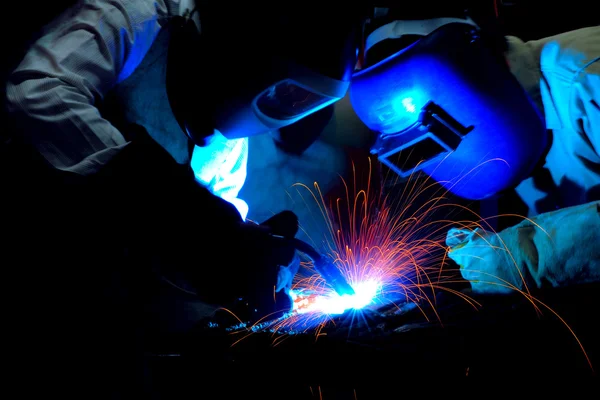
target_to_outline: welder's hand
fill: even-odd
[[[470,282],[474,293],[505,293],[550,287],[556,287],[600,281],[600,204],[600,200],[582,205],[570,207],[539,215],[496,233],[477,229],[473,230],[451,229],[448,233],[446,242],[450,249],[448,255],[459,265],[462,276]]]
[[[300,261],[292,241],[298,231],[298,218],[292,211],[284,211],[259,224],[247,222],[242,223],[240,229],[241,235],[239,243],[243,247],[232,250],[245,253],[243,269],[239,269],[239,275],[231,278],[239,288],[241,281],[245,285],[241,287],[239,298],[243,299],[253,311],[262,315],[274,315],[281,312],[288,312],[291,307],[291,299],[289,295],[293,279],[299,269]]]
[[[273,249],[277,256],[276,262],[279,266],[275,291],[278,292],[282,290],[287,294],[291,288],[293,279],[300,267],[300,259],[295,249],[288,241],[296,236],[299,226],[299,222],[297,217],[292,211],[284,211],[263,222],[261,225],[270,229],[273,235],[280,236],[284,239],[275,244]]]
[[[522,281],[519,277],[519,271],[511,260],[509,251],[503,246],[501,238],[498,234],[478,228],[474,230],[451,228],[447,235],[446,242],[449,247],[448,256],[459,265],[461,274],[471,285],[473,292],[478,293],[509,293],[515,289],[521,290],[523,286]]]
[[[259,259],[264,262],[272,266],[276,266],[275,283],[275,292],[283,291],[287,294],[291,288],[292,282],[294,277],[298,271],[300,264],[300,260],[294,248],[289,240],[294,238],[298,231],[298,218],[292,211],[284,211],[259,224],[248,222],[244,223],[242,228],[249,237],[248,242],[256,244],[254,250],[262,255]]]

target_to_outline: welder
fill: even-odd
[[[541,39],[524,42],[516,37],[502,34],[496,25],[461,8],[429,9],[416,5],[412,7],[376,8],[365,32],[365,65],[353,78],[350,94],[354,109],[362,121],[378,135],[372,151],[384,165],[406,179],[420,175],[429,176],[452,194],[468,200],[486,201],[499,198],[513,190],[527,207],[527,219],[515,225],[504,227],[498,233],[485,225],[473,231],[456,227],[448,232],[449,257],[457,262],[474,291],[485,293],[510,293],[516,290],[532,290],[600,281],[600,142],[600,26],[591,26]]]
[[[3,149],[3,177],[10,185],[5,197],[13,220],[7,267],[16,274],[14,282],[23,282],[33,296],[24,308],[31,310],[42,307],[52,312],[32,316],[36,326],[50,326],[36,342],[37,361],[62,358],[61,365],[86,365],[78,370],[83,379],[119,370],[125,355],[147,352],[145,343],[162,334],[185,332],[201,319],[213,315],[219,307],[226,307],[243,321],[273,318],[290,309],[289,288],[300,263],[293,240],[298,230],[297,216],[285,210],[259,225],[246,219],[248,206],[238,195],[245,178],[249,136],[279,131],[333,104],[346,94],[356,61],[355,33],[359,18],[352,12],[319,5],[317,14],[309,2],[279,8],[271,4],[180,1],[107,1],[80,0],[44,28],[9,77],[6,98],[12,124],[10,150]],[[113,377],[134,381],[127,372]],[[285,143],[285,134],[276,138]],[[112,368],[105,364],[113,357]]]

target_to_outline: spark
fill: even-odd
[[[471,230],[494,231],[490,223],[465,206],[449,202],[447,196],[451,189],[443,189],[429,178],[411,175],[403,185],[402,192],[391,196],[383,190],[387,177],[381,182],[373,182],[373,165],[370,157],[366,185],[359,184],[356,167],[353,162],[353,179],[350,183],[342,178],[344,194],[327,202],[316,181],[313,189],[302,183],[294,185],[307,206],[309,201],[316,203],[327,228],[325,238],[310,238],[316,248],[322,248],[323,252],[340,271],[355,291],[354,295],[338,295],[314,269],[309,261],[303,261],[301,271],[296,275],[290,295],[293,301],[293,310],[284,316],[272,321],[264,319],[243,330],[247,332],[268,331],[275,333],[285,332],[290,334],[312,332],[317,338],[325,333],[325,328],[342,320],[354,320],[357,315],[391,305],[399,309],[408,304],[417,307],[428,321],[433,318],[442,323],[436,309],[436,300],[433,291],[445,291],[460,298],[476,309],[482,305],[462,292],[451,288],[454,283],[466,283],[458,269],[447,262],[448,249],[446,238],[449,228],[454,227]],[[579,345],[592,371],[593,367],[583,345],[567,322],[549,306],[532,296],[522,276],[523,290],[507,282],[494,283],[511,288],[525,297],[539,314],[542,308],[549,310],[568,329]],[[473,217],[458,220],[450,216],[457,212],[465,212]],[[445,211],[447,217],[439,218],[440,213]],[[302,195],[302,191],[309,194],[308,199]],[[516,260],[509,254],[517,269]],[[306,228],[301,229],[310,237]]]
[[[435,187],[433,183],[414,180],[413,184],[407,186],[401,196],[391,196],[384,193],[381,182],[373,181],[373,166],[369,157],[369,166],[365,184],[358,183],[356,167],[353,163],[353,179],[350,183],[341,178],[343,194],[327,202],[318,184],[314,183],[314,190],[303,184],[296,185],[302,198],[302,192],[309,194],[308,200],[316,203],[327,228],[325,238],[310,238],[316,248],[322,248],[324,253],[355,290],[355,295],[338,295],[313,268],[310,262],[304,262],[301,272],[297,274],[290,294],[293,300],[293,311],[285,317],[273,322],[270,327],[275,331],[281,330],[305,332],[313,328],[318,337],[328,323],[335,323],[334,318],[345,317],[354,318],[358,314],[390,305],[400,305],[411,302],[435,306],[431,294],[434,289],[444,288],[443,282],[458,281],[457,271],[442,270],[446,259],[446,234],[450,220],[433,220],[433,216],[445,199],[440,193],[429,198],[431,189]]]

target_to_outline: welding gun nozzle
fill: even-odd
[[[322,259],[315,263],[315,268],[327,283],[340,295],[354,295],[355,291],[354,290],[344,277],[340,271],[336,268],[334,264]]]
[[[354,290],[334,264],[330,262],[318,252],[309,244],[299,239],[293,239],[295,248],[299,251],[302,252],[311,258],[314,264],[315,269],[330,286],[340,295],[351,295],[356,294]]]

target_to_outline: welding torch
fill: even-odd
[[[271,238],[282,242],[285,246],[289,246],[309,257],[313,262],[315,269],[325,281],[328,284],[340,295],[352,295],[356,293],[336,266],[328,258],[317,251],[314,247],[303,241],[294,237],[290,234],[286,235],[279,234],[285,230],[265,224],[256,224],[252,222],[242,223],[242,228],[260,232],[271,237]]]
[[[309,244],[299,239],[292,239],[294,247],[300,252],[306,254],[313,262],[315,269],[321,276],[340,296],[347,295],[351,295],[355,294],[354,290],[336,266]]]
[[[336,266],[320,253],[312,246],[305,242],[296,238],[291,239],[291,241],[296,250],[303,253],[310,258],[313,262],[315,269],[321,276],[340,296],[345,295],[354,295],[355,293],[354,289],[350,285]]]

